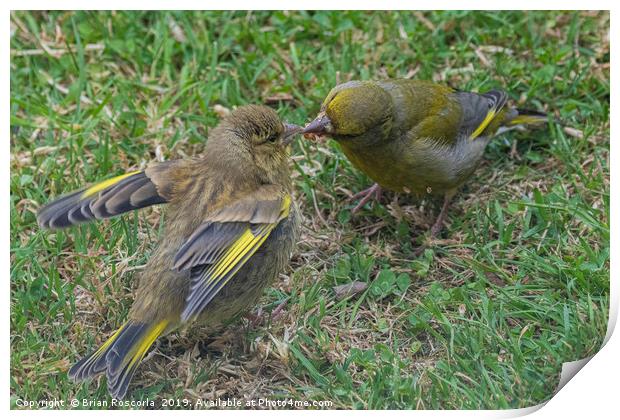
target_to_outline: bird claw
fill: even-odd
[[[380,201],[382,196],[382,189],[379,184],[375,183],[370,187],[353,195],[346,201],[353,201],[357,199],[361,198],[357,205],[351,210],[353,214],[357,213],[367,202],[374,198],[376,201]]]
[[[437,219],[431,228],[430,232],[431,236],[432,239],[436,238],[441,232],[443,228],[444,224],[444,217],[438,217]]]
[[[442,206],[441,210],[436,220],[430,230],[431,238],[434,239],[440,234],[444,226],[444,222],[446,218],[449,205],[453,194],[446,194],[444,198],[444,202]]]
[[[430,230],[430,238],[427,240],[431,241],[437,238],[441,232],[443,228],[447,213],[448,208],[453,194],[447,194],[444,199],[444,203],[443,204],[440,212]],[[428,242],[417,248],[414,252],[414,257],[416,258],[423,254],[428,247]]]
[[[264,322],[266,318],[262,307],[259,307],[255,313],[247,313],[243,316],[249,321],[250,328],[255,329]],[[271,312],[270,317],[271,321],[275,321],[282,317],[285,313],[283,310],[288,302],[288,298],[282,302]]]
[[[250,327],[253,329],[257,328],[263,321],[264,319],[262,307],[259,307],[257,311],[254,313],[246,313],[244,316],[249,322]]]
[[[413,251],[413,257],[416,258],[420,257],[428,247],[426,244],[422,244],[424,245],[421,245]]]
[[[271,314],[271,318],[273,321],[277,321],[279,319],[284,315],[284,311],[283,310],[286,305],[288,302],[288,298],[282,302],[273,310]]]

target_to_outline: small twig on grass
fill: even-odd
[[[355,281],[350,283],[343,285],[336,286],[332,288],[338,300],[341,300],[345,298],[353,296],[365,290],[368,286],[368,284],[364,282]]]
[[[45,43],[41,42],[42,48],[32,49],[18,50],[12,49],[10,52],[11,56],[34,56],[46,54],[58,58],[67,53],[75,50],[75,47],[65,48],[53,49],[47,46]],[[84,52],[93,51],[102,51],[106,48],[104,44],[88,44],[84,46]]]
[[[584,136],[582,131],[572,127],[563,127],[563,131],[568,135],[579,139],[583,139],[585,137]]]

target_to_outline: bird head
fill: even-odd
[[[246,105],[233,110],[231,114],[225,118],[209,137],[214,139],[213,147],[226,150],[228,157],[248,168],[253,165],[264,173],[267,181],[271,181],[273,177],[278,177],[288,173],[288,146],[297,134],[301,132],[302,128],[296,125],[283,122],[274,110],[265,106],[253,105]],[[224,153],[220,155],[224,158]]]
[[[352,81],[339,85],[332,89],[324,101],[318,116],[303,129],[302,134],[312,134],[327,135],[337,140],[361,141],[365,138],[377,140],[384,137],[390,132],[392,125],[392,102],[388,93],[375,82]]]

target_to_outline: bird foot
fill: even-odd
[[[430,230],[430,234],[432,240],[438,237],[442,230],[444,226],[444,222],[445,216],[442,212],[433,225]]]
[[[382,189],[379,184],[375,183],[370,187],[364,190],[357,193],[348,199],[347,201],[353,201],[357,199],[361,199],[360,200],[357,205],[353,208],[352,213],[354,214],[358,212],[367,202],[374,198],[376,201],[380,201],[382,196]]]
[[[451,199],[454,194],[453,193],[445,195],[443,204],[440,212],[437,218],[430,231],[431,237],[433,239],[437,237],[443,228],[446,217]]]
[[[288,298],[282,302],[273,310],[271,314],[271,318],[273,321],[277,321],[279,319],[284,315],[284,311],[283,310],[286,305],[288,302]]]
[[[244,316],[249,322],[250,327],[254,329],[265,322],[266,317],[262,307],[259,307],[255,313],[246,313]],[[282,302],[271,312],[270,317],[271,320],[275,321],[282,317],[285,313],[283,310],[288,302],[288,299],[286,299]]]
[[[416,248],[413,253],[413,257],[416,258],[420,257],[428,247],[428,245],[427,244],[423,244]]]
[[[257,328],[263,321],[264,319],[262,307],[259,307],[257,311],[254,313],[246,313],[244,316],[249,322],[250,327],[253,329]]]
[[[444,220],[438,217],[438,218],[429,231],[430,233],[429,238],[426,239],[424,244],[415,249],[413,254],[415,258],[416,258],[423,254],[425,250],[429,247],[429,242],[437,238],[441,232],[443,228],[443,224]]]
[[[436,220],[432,226],[430,230],[430,237],[428,238],[426,243],[417,248],[414,252],[414,257],[419,257],[424,251],[428,246],[428,240],[433,241],[432,240],[437,238],[441,232],[444,226],[444,222],[446,217],[449,205],[452,195],[446,195],[440,212]]]

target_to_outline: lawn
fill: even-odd
[[[465,90],[505,89],[514,103],[555,116],[544,129],[500,135],[488,147],[481,167],[453,200],[446,229],[419,258],[414,256],[442,202],[388,193],[381,204],[369,204],[355,216],[347,197],[371,184],[368,178],[353,168],[333,141],[295,143],[292,161],[297,200],[303,212],[302,236],[287,272],[266,291],[254,312],[261,315],[255,323],[240,319],[220,335],[209,337],[196,327],[161,337],[133,380],[128,399],[152,399],[159,408],[163,399],[282,399],[330,401],[332,408],[490,409],[527,407],[551,398],[563,363],[596,354],[606,332],[609,303],[609,21],[608,12],[450,12],[14,12],[11,17],[11,406],[19,409],[19,400],[78,399],[108,400],[104,378],[76,386],[66,376],[70,366],[105,340],[127,318],[137,273],[146,262],[162,229],[162,206],[107,221],[56,232],[41,231],[35,222],[36,209],[54,197],[94,181],[144,167],[149,162],[199,154],[225,109],[250,103],[270,104],[288,121],[303,124],[315,116],[325,95],[338,81],[400,77],[435,80]],[[362,282],[366,289],[352,296],[341,296],[333,287]],[[269,316],[280,305],[280,317]]]

